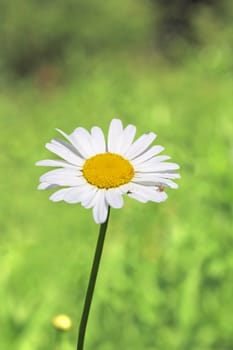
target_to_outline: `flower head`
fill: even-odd
[[[119,119],[113,119],[110,124],[106,143],[102,130],[98,127],[93,127],[90,133],[82,127],[77,128],[69,135],[58,129],[67,141],[54,139],[45,147],[63,160],[41,160],[35,165],[56,167],[57,169],[48,172],[41,176],[38,189],[51,189],[57,187],[63,187],[51,195],[50,199],[55,202],[62,201],[69,203],[79,203],[86,208],[92,208],[95,222],[102,223],[106,221],[109,206],[115,208],[123,207],[123,194],[145,203],[149,201],[158,202],[166,201],[167,195],[164,191],[165,187],[178,188],[177,184],[172,180],[181,177],[175,172],[179,167],[176,163],[166,162],[171,157],[164,155],[157,155],[165,149],[158,145],[150,146],[157,136],[152,132],[145,134],[134,141],[136,130],[135,125],[129,125],[124,129]]]

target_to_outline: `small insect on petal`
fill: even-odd
[[[158,191],[161,192],[163,192],[165,188],[165,186],[161,184],[158,186]]]

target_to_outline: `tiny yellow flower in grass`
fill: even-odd
[[[52,319],[52,323],[55,328],[61,331],[69,331],[72,326],[72,322],[70,318],[67,315],[61,314],[56,316]]]
[[[58,187],[63,187],[51,195],[50,199],[55,202],[62,201],[69,203],[79,203],[86,208],[92,208],[95,222],[102,223],[106,221],[109,207],[122,208],[123,204],[123,195],[127,195],[143,203],[150,201],[159,202],[166,200],[167,196],[164,190],[166,187],[175,188],[179,187],[173,180],[181,177],[176,171],[179,167],[176,163],[166,162],[171,157],[164,155],[157,155],[165,149],[159,145],[150,146],[157,136],[152,132],[145,134],[134,141],[136,128],[133,124],[123,128],[122,122],[118,119],[113,119],[110,124],[107,143],[102,130],[98,127],[93,127],[90,133],[82,127],[77,128],[69,135],[58,129],[67,141],[55,139],[45,145],[47,149],[59,156],[63,160],[44,160],[37,162],[37,165],[57,167],[57,169],[48,172],[41,176],[38,189],[50,189]]]

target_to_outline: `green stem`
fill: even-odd
[[[104,243],[106,231],[107,229],[110,211],[109,207],[107,218],[105,223],[101,224],[99,232],[99,235],[96,247],[94,258],[90,275],[89,280],[88,286],[86,294],[84,306],[80,323],[79,330],[78,341],[77,346],[77,350],[83,350],[85,333],[89,314],[92,300],[98,272],[100,262]]]

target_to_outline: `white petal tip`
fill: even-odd
[[[53,194],[49,197],[49,201],[50,200],[54,202],[58,202],[64,199],[57,196],[56,197],[56,193],[55,193]]]
[[[37,187],[38,190],[44,190],[45,188],[44,184],[42,183],[40,183]]]
[[[40,161],[38,161],[34,164],[37,166],[44,166],[44,162],[46,161],[42,160]]]
[[[165,192],[160,192],[160,198],[161,202],[165,201],[168,197],[167,193]]]
[[[60,129],[58,128],[54,129],[64,136],[65,133]]]
[[[174,189],[178,189],[179,186],[177,186],[179,185],[174,182],[171,183],[173,184],[168,185],[168,187]]]
[[[180,166],[178,164],[174,163],[174,169],[180,169]]]

